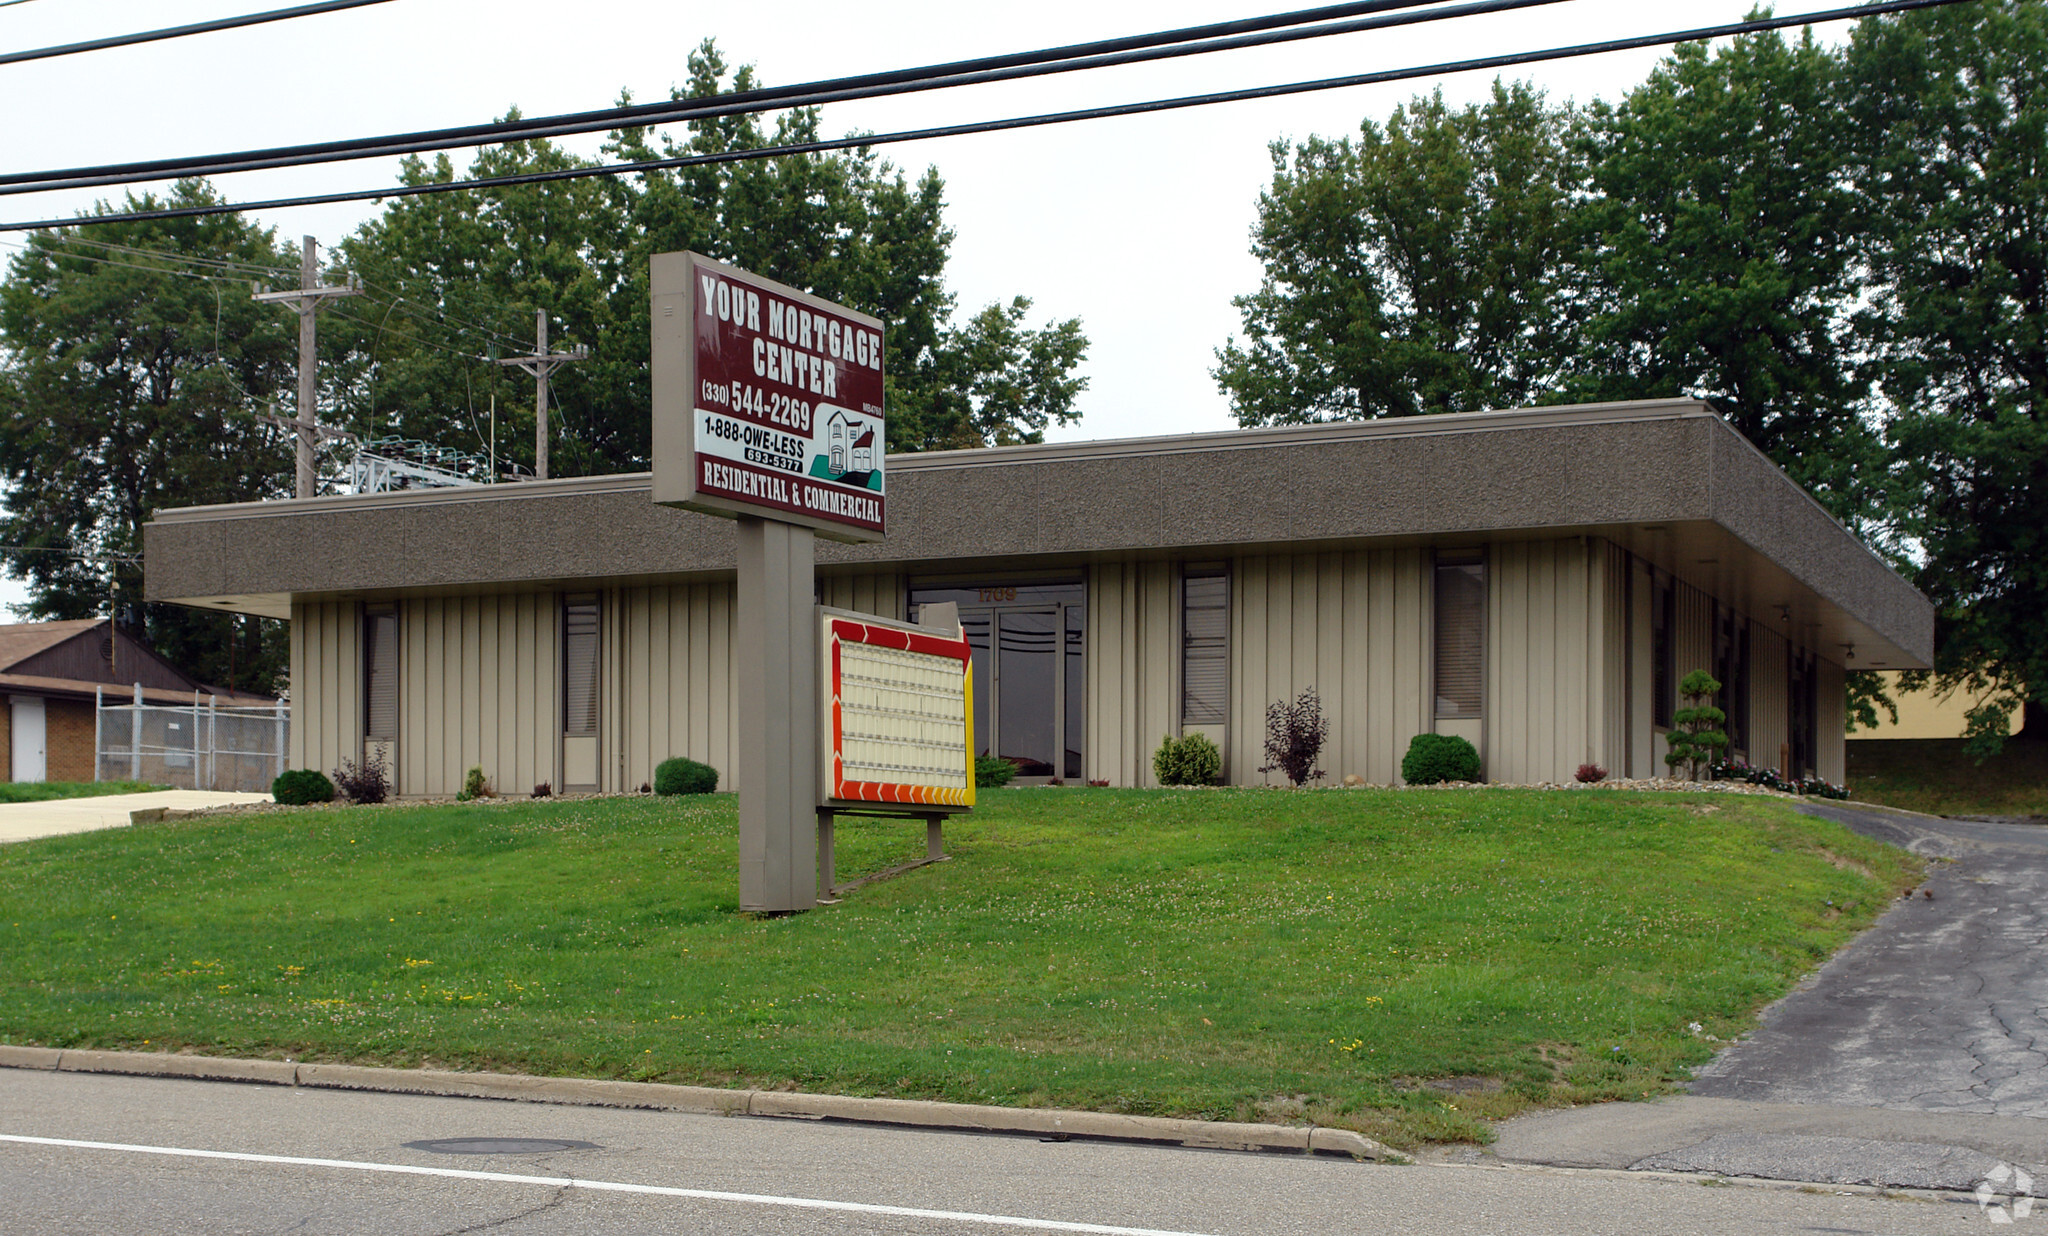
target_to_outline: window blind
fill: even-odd
[[[572,597],[564,605],[564,649],[563,664],[564,734],[570,736],[595,735],[598,729],[599,614],[596,597]]]
[[[397,737],[399,690],[398,672],[397,615],[394,610],[369,610],[365,615],[364,659],[365,673],[365,738],[376,741],[394,741]]]
[[[1477,718],[1483,716],[1486,591],[1485,565],[1480,562],[1438,562],[1435,572],[1435,672],[1436,716],[1443,718]]]
[[[1228,576],[1221,573],[1186,576],[1183,582],[1182,723],[1196,725],[1218,725],[1226,723],[1228,699]]]

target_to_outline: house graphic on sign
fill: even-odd
[[[828,463],[829,473],[835,477],[850,472],[868,472],[874,469],[875,428],[871,423],[849,415],[844,409],[835,409],[827,421]]]

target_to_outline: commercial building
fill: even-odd
[[[0,781],[95,781],[97,731],[96,700],[103,692],[115,702],[190,707],[201,697],[234,707],[274,703],[265,697],[222,691],[201,684],[169,664],[125,631],[112,630],[106,618],[0,625],[0,690],[7,695],[7,707],[0,710]]]
[[[1932,654],[1932,607],[1704,404],[1669,400],[890,457],[886,541],[818,547],[819,601],[899,619],[929,601],[956,601],[976,648],[977,746],[1015,761],[1026,779],[1145,784],[1161,737],[1201,730],[1221,743],[1231,783],[1259,783],[1267,705],[1315,687],[1330,721],[1325,770],[1390,783],[1413,734],[1434,730],[1472,738],[1493,781],[1562,781],[1588,761],[1631,776],[1658,774],[1678,678],[1702,668],[1722,679],[1736,750],[1755,762],[1842,779],[1846,671],[1924,667]],[[635,789],[671,754],[733,767],[734,524],[653,504],[643,474],[161,511],[145,532],[149,599],[292,620],[292,765],[324,768],[374,749],[388,754],[401,794],[451,794],[477,765],[502,789]]]

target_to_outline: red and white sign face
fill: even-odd
[[[824,725],[823,803],[881,803],[968,808],[975,802],[971,645],[964,637],[946,638],[922,627],[827,609],[823,611]]]
[[[665,305],[672,320],[677,300],[687,305],[688,326],[656,316],[657,353],[664,330],[678,331],[688,347],[683,393],[689,420],[690,479],[687,504],[729,513],[754,514],[824,528],[844,528],[870,540],[885,532],[885,440],[882,325],[878,320],[695,255],[687,257],[688,291]],[[682,410],[657,406],[657,422]],[[663,466],[657,441],[657,472]]]

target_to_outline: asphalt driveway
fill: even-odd
[[[1943,1190],[2048,1191],[2048,848],[2048,829],[2037,825],[1948,820],[1864,806],[1805,804],[1800,808],[1933,859],[1923,887],[1763,1015],[1758,1031],[1698,1070],[1688,1096],[1649,1104],[1619,1103],[1532,1114],[1500,1125],[1494,1155],[1503,1162],[1691,1173]]]
[[[2025,825],[1951,821],[1863,808],[1812,805],[1806,810],[1939,861],[1931,864],[1923,891],[1900,903],[1870,931],[1765,1014],[1759,1031],[1698,1071],[1692,1094],[1767,1102],[2048,1118],[2048,897],[2048,829]]]

